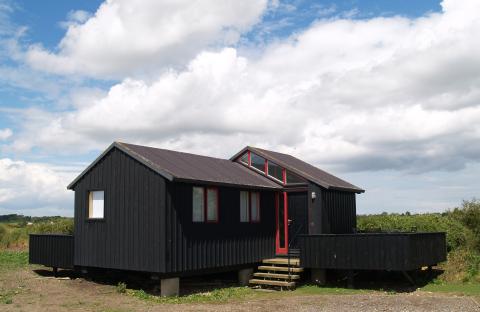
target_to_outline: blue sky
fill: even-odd
[[[452,1],[244,1],[206,2],[178,1],[169,5],[161,2],[115,0],[102,5],[102,1],[28,1],[0,0],[0,176],[0,213],[47,214],[72,215],[72,195],[64,187],[114,139],[222,157],[227,157],[248,144],[293,154],[366,189],[358,198],[358,213],[443,211],[477,195],[480,151],[476,144],[479,138],[480,64],[480,48],[475,39],[479,29],[477,3],[473,0]]]

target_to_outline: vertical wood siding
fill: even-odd
[[[228,187],[219,187],[219,223],[192,223],[192,185],[180,183],[169,183],[168,187],[165,234],[166,240],[166,246],[165,250],[166,262],[165,273],[186,272],[217,268],[222,268],[257,263],[263,259],[274,255],[275,237],[275,211],[274,192],[261,191],[261,221],[257,223],[240,223],[240,189]]]
[[[322,200],[323,233],[339,234],[350,233],[354,233],[356,228],[356,207],[355,194],[356,193],[332,190],[322,190],[321,198]]]
[[[308,227],[309,229],[308,234],[336,234],[353,233],[356,228],[356,204],[355,193],[325,189],[310,182],[308,189],[308,208],[309,222]],[[312,192],[315,192],[316,198],[312,200]]]
[[[373,234],[334,234],[304,235],[299,238],[301,249],[301,265],[308,268],[337,269],[374,270],[392,270],[405,271],[417,269],[423,266],[433,265],[446,260],[446,248],[445,233],[377,233]]]
[[[29,239],[29,264],[39,264],[51,267],[64,268],[73,268],[73,257],[74,249],[73,236],[69,235],[41,234],[30,234]]]
[[[165,264],[162,249],[164,237],[165,192],[166,188],[166,182],[162,177],[117,149],[113,149],[75,185],[75,232],[74,265],[155,272],[161,272]],[[104,190],[104,220],[88,220],[88,194],[89,190]]]

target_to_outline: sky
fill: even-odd
[[[365,189],[365,193],[357,196],[357,213],[362,214],[389,212],[440,212],[479,196],[480,148],[480,2],[476,0],[375,1],[371,0],[305,1],[256,0],[252,1],[176,0],[40,1],[0,0],[0,214],[18,213],[28,215],[73,215],[73,193],[65,188],[81,171],[115,140],[226,158],[248,145],[260,147],[294,155]]]

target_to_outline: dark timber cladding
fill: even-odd
[[[274,189],[279,187],[265,188],[271,182],[260,176],[251,178],[249,170],[233,163],[235,170],[248,171],[236,182],[257,185],[237,186],[223,186],[223,183],[211,183],[203,181],[192,183],[169,181],[152,169],[118,148],[112,148],[72,184],[75,191],[75,245],[74,262],[75,266],[96,267],[164,273],[174,273],[194,271],[220,267],[237,266],[258,262],[264,258],[273,256],[275,243]],[[217,185],[219,192],[219,223],[192,223],[192,187],[199,184]],[[260,192],[260,209],[261,215],[259,223],[241,223],[239,219],[240,213],[240,191],[254,189]],[[88,192],[93,190],[103,190],[105,195],[104,204],[104,218],[99,220],[88,219]]]
[[[446,260],[445,233],[368,233],[363,234],[333,234],[306,235],[299,237],[301,249],[301,261],[302,265],[309,268],[359,270],[388,270],[407,271],[417,269],[423,266],[434,265]]]
[[[311,183],[309,185],[309,197],[308,206],[310,222],[309,223],[309,234],[334,234],[353,233],[356,228],[356,203],[355,194],[356,193],[325,189],[315,184]],[[315,199],[312,198],[313,191],[315,194]]]
[[[84,175],[75,183],[75,246],[74,261],[76,266],[86,266],[156,272],[160,272],[165,265],[164,261],[165,223],[165,198],[166,184],[165,179],[118,149],[113,148],[102,158]],[[88,220],[87,197],[90,190],[104,190],[105,198],[104,219],[98,220]]]
[[[43,234],[30,234],[29,239],[29,263],[34,264],[41,264],[52,267],[61,268],[73,268],[74,264],[73,259],[74,252],[73,247],[73,236],[69,235]]]
[[[198,223],[192,222],[192,184],[169,183],[168,188],[166,223],[166,239],[167,245],[165,250],[166,262],[165,273],[184,272],[257,263],[266,258],[273,257],[275,244],[274,238],[275,228],[275,213],[274,209],[275,193],[270,191],[261,191],[260,202],[260,223],[245,223],[239,222],[240,210],[239,196],[241,191],[237,188],[225,187],[219,187],[219,223]]]

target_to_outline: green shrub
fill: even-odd
[[[35,223],[29,228],[28,232],[32,234],[67,234],[72,235],[74,230],[74,224],[73,219],[69,218],[59,218],[49,221]]]
[[[474,199],[470,201],[463,201],[462,206],[446,213],[449,216],[463,224],[467,228],[475,235],[476,239],[474,246],[476,250],[480,251],[480,200]]]
[[[358,216],[357,220],[358,226],[358,230],[370,232],[375,231],[427,232],[446,232],[447,236],[447,250],[450,251],[462,247],[470,247],[477,244],[477,239],[473,232],[462,224],[459,220],[448,215],[436,213],[430,214],[403,215],[397,214],[389,214]]]
[[[116,287],[116,291],[119,293],[125,293],[127,288],[126,283],[122,282],[119,282]]]

